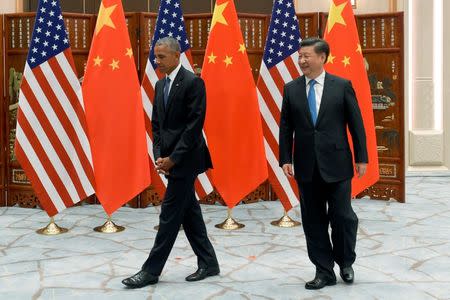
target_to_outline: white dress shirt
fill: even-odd
[[[315,91],[316,103],[316,110],[318,116],[322,97],[323,93],[324,84],[325,76],[326,71],[324,71],[317,77],[313,79],[315,79],[316,83],[314,86]],[[305,76],[306,82],[306,97],[308,97],[308,95],[310,87],[309,83],[313,78],[309,78]]]
[[[169,77],[170,81],[169,87],[168,94],[170,94],[170,91],[173,83],[181,67],[181,61],[176,68],[168,75],[165,76],[168,77]]]

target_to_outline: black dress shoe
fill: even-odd
[[[123,284],[130,288],[140,288],[148,285],[155,284],[158,282],[158,276],[153,275],[146,271],[142,270],[130,277],[123,280],[122,281]]]
[[[194,273],[186,277],[186,281],[197,281],[205,279],[206,277],[218,275],[220,272],[220,271],[219,267],[214,267],[210,268],[200,268]]]
[[[316,276],[313,280],[308,282],[305,284],[305,288],[309,290],[315,290],[320,289],[326,286],[331,286],[336,284],[336,279],[329,279],[324,277]]]
[[[349,267],[345,267],[340,269],[340,275],[344,282],[349,283],[349,284],[353,283],[354,279],[354,271],[352,267],[351,266]]]

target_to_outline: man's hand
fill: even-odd
[[[161,157],[156,160],[156,169],[158,173],[165,175],[169,175],[169,171],[174,165],[174,163],[169,159],[171,158],[167,157],[161,158]]]
[[[282,167],[284,173],[287,177],[291,177],[295,174],[293,172],[293,168],[292,164],[284,164]]]
[[[367,167],[367,163],[356,163],[356,171],[358,175],[358,178],[361,178],[366,173]]]

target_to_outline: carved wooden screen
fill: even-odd
[[[138,46],[140,22],[140,13],[125,13],[126,24],[127,24],[130,41],[134,57],[137,70],[139,77],[139,46]],[[127,204],[132,207],[135,208],[139,207],[139,201],[140,195],[137,196],[130,200]]]
[[[14,145],[18,95],[14,94],[13,98],[8,95],[5,99],[6,105],[9,106],[6,127],[7,143],[8,151],[6,157],[8,196],[7,206],[12,206],[17,204],[24,207],[37,207],[39,203],[24,172],[17,161],[14,154]],[[12,67],[17,72],[23,72],[33,28],[34,24],[35,13],[25,13],[23,14],[13,14],[5,15],[4,19],[5,29],[5,69],[9,71]],[[84,71],[84,69],[90,47],[92,34],[94,26],[94,18],[90,15],[70,14],[63,13],[72,49],[76,68],[80,78]],[[5,85],[8,86],[8,81],[5,77]],[[92,202],[93,198],[88,200]]]
[[[156,20],[157,14],[155,13],[139,13],[140,17],[139,44],[139,59],[140,79],[142,80],[145,70],[146,65],[150,50],[152,39],[154,32],[156,24]]]
[[[388,200],[392,198],[400,202],[405,202],[405,171],[404,148],[404,89],[403,56],[404,51],[403,40],[403,13],[360,15],[356,16],[360,41],[368,67],[368,73],[371,89],[378,148],[380,181],[376,184],[363,192],[360,196],[368,195],[374,199]]]
[[[5,184],[5,172],[6,150],[5,146],[6,142],[6,125],[5,123],[7,119],[6,116],[6,108],[5,95],[8,89],[6,85],[6,91],[3,89],[4,85],[0,83],[0,207],[6,205]],[[0,57],[3,57],[0,61],[0,82],[3,83],[3,78],[4,74],[3,69],[3,63],[4,51],[3,46],[0,46]],[[3,15],[0,15],[0,37],[1,45],[3,45]]]
[[[301,14],[297,14],[297,17],[299,21],[299,25],[301,36],[302,39],[310,37],[317,37],[319,34],[319,14],[317,13],[305,13]]]
[[[269,19],[269,16],[265,15],[238,13],[238,17],[243,37],[247,51],[254,78],[256,80],[259,73],[259,68],[261,63],[264,46],[266,38]],[[193,15],[185,15],[185,20],[187,32],[192,49],[192,53],[194,66],[201,68],[202,66],[208,38],[211,22],[212,14],[197,14]]]
[[[402,67],[403,57],[403,14],[391,14],[365,15],[357,16],[359,35],[369,67],[368,72],[371,84],[380,160],[381,181],[359,196],[368,195],[372,198],[381,199],[393,198],[399,201],[404,202],[404,184],[403,71]],[[23,171],[15,159],[13,151],[17,103],[17,99],[9,97],[8,89],[2,93],[6,96],[0,108],[0,113],[7,118],[2,118],[0,141],[7,148],[7,152],[0,156],[0,167],[1,175],[6,174],[3,182],[0,176],[0,205],[5,204],[5,198],[1,199],[5,186],[10,190],[7,205],[16,205],[33,207],[39,204]],[[5,47],[4,51],[6,76],[0,78],[8,88],[9,69],[14,68],[18,73],[23,71],[34,22],[34,13],[4,15],[5,31]],[[126,18],[139,75],[142,79],[156,22],[156,13],[127,13]],[[242,14],[238,16],[255,81],[258,75],[270,17],[266,15]],[[78,73],[83,75],[95,25],[95,15],[64,14]],[[192,50],[193,63],[201,69],[207,41],[212,14],[185,15],[186,27]],[[319,35],[319,28],[324,28],[326,14],[309,13],[298,15],[302,38]],[[150,204],[160,204],[160,199],[151,187],[129,203],[134,207],[144,207]],[[268,199],[270,193],[269,186],[266,182],[245,198],[243,202],[252,202],[261,199]],[[201,201],[205,203],[224,202],[216,192]],[[93,197],[88,202],[96,202]]]
[[[138,76],[139,74],[140,69],[139,60],[139,44],[140,20],[140,13],[125,13],[126,22],[128,29],[130,40],[131,45],[133,53],[135,59],[135,63],[138,71]]]
[[[403,12],[398,13],[390,13],[359,15],[356,16],[359,37],[366,62],[371,91],[378,150],[380,179],[376,184],[362,192],[358,197],[368,196],[372,199],[387,200],[394,199],[400,202],[405,202],[405,174],[404,131],[404,89],[403,56],[404,51],[403,36]],[[325,29],[327,14],[322,13],[320,20],[321,33]]]
[[[12,96],[8,95],[5,100],[9,107],[8,112],[8,120],[6,125],[7,143],[7,148],[8,152],[6,158],[7,171],[8,197],[7,205],[11,206],[18,204],[23,207],[34,207],[38,205],[38,201],[23,170],[22,170],[15,157],[14,151],[14,147],[16,120],[18,104],[18,93],[17,89]],[[5,15],[5,70],[22,74],[26,60],[30,41],[34,24],[35,13],[27,13],[25,14],[17,14]],[[5,77],[5,85],[8,86],[8,82]]]
[[[269,17],[266,15],[242,14],[238,14],[240,24],[247,51],[255,80],[258,75],[260,65],[268,26]],[[187,33],[191,46],[191,51],[194,67],[201,68],[207,43],[212,14],[209,13],[205,14],[184,14]],[[140,60],[141,76],[145,71],[145,67],[150,50],[151,40],[153,35],[156,22],[156,14],[152,13],[141,13],[140,54]],[[269,199],[269,185],[264,183],[243,199],[243,203],[255,202],[261,199]],[[151,187],[141,194],[140,201],[140,207],[159,204],[161,201],[155,191]],[[214,192],[205,198],[201,199],[201,203],[213,204],[217,202],[224,204],[223,200],[218,193]]]

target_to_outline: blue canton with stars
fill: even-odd
[[[185,27],[184,20],[179,0],[161,0],[159,11],[156,24],[155,31],[152,42],[151,50],[149,58],[152,65],[155,70],[157,67],[154,52],[154,47],[157,41],[162,38],[169,36],[177,39],[180,45],[182,53],[189,49],[190,46]]]
[[[276,0],[274,4],[264,53],[263,59],[268,69],[274,66],[299,50],[301,38],[298,21],[295,13],[295,9],[292,0]]]
[[[32,35],[27,61],[30,67],[33,68],[39,65],[62,52],[70,47],[69,40],[67,35],[59,1],[60,0],[40,0],[39,3],[35,21],[34,29]]]

